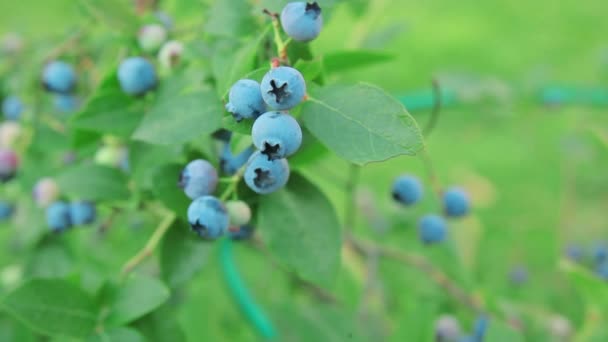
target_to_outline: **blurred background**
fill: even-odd
[[[608,341],[608,329],[593,323],[597,312],[608,312],[605,306],[589,311],[589,300],[597,296],[608,298],[608,284],[573,281],[570,264],[563,266],[567,248],[579,248],[581,268],[595,273],[594,253],[608,238],[608,25],[605,0],[572,1],[447,1],[356,0],[319,2],[327,7],[327,21],[320,38],[312,43],[313,54],[359,49],[380,52],[387,61],[371,66],[328,75],[329,82],[367,82],[379,85],[401,100],[422,127],[428,122],[434,101],[431,83],[436,80],[441,87],[442,105],[437,125],[426,142],[428,155],[441,185],[462,185],[471,195],[474,211],[468,218],[451,223],[452,245],[432,250],[418,243],[414,225],[420,215],[434,210],[436,204],[430,194],[420,206],[406,210],[392,203],[390,185],[399,174],[412,173],[426,180],[425,164],[421,158],[402,157],[364,167],[358,194],[362,207],[374,207],[370,215],[363,209],[354,232],[383,244],[425,256],[474,296],[506,317],[489,341],[550,341],[555,340]],[[380,262],[372,284],[366,283],[366,271],[344,254],[342,270],[330,291],[341,299],[346,316],[364,315],[368,333],[385,341],[432,341],[435,321],[443,314],[452,314],[469,330],[477,315],[451,299],[424,271],[389,262]],[[293,327],[302,342],[316,337],[315,329],[352,329],[353,323],[333,323],[334,311],[322,312],[258,252],[242,248],[237,250],[237,263],[260,304],[290,321],[278,323]],[[189,340],[256,340],[255,336],[225,292],[214,261],[215,253],[206,252],[207,264],[182,293],[187,300],[175,315]],[[50,49],[66,38],[83,20],[81,7],[71,0],[21,1],[0,1],[0,32],[4,44],[16,33],[27,52]],[[342,183],[346,178],[348,163],[327,155],[314,167],[301,170],[324,190],[337,209],[344,206]],[[189,27],[204,20],[204,11],[194,11],[199,1],[159,1],[161,9],[172,16],[176,27]],[[145,239],[129,241],[126,252],[116,251],[133,233],[112,236],[114,253],[130,255]],[[261,8],[281,8],[283,1],[252,1],[257,16]],[[559,335],[563,326],[570,326],[570,333]],[[15,261],[0,262],[4,269]]]

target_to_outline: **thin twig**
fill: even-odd
[[[438,80],[434,79],[432,82],[433,93],[434,97],[434,104],[431,116],[426,126],[423,131],[425,137],[428,137],[435,127],[442,107],[441,90]]]
[[[271,17],[274,36],[274,41],[277,48],[277,55],[280,61],[285,65],[289,65],[289,62],[287,52],[287,47],[291,40],[291,39],[284,41],[281,35],[281,28],[279,20],[279,16],[278,13],[274,13],[264,8],[263,13]]]
[[[442,193],[442,187],[434,167],[432,161],[429,156],[426,149],[421,151],[419,155],[424,165],[425,170],[429,181],[433,190],[437,197],[439,203],[441,203]]]

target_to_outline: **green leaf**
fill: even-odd
[[[251,131],[253,126],[254,120],[249,120],[249,119],[241,121],[242,122],[237,122],[232,115],[228,115],[223,117],[222,122],[222,127],[233,132],[247,135],[251,135]]]
[[[186,341],[186,337],[178,319],[168,319],[168,317],[176,317],[178,313],[174,305],[166,304],[156,310],[134,322],[133,325],[146,337],[148,342],[166,342],[164,341],[179,342]]]
[[[525,341],[521,333],[515,330],[509,326],[497,320],[492,320],[489,324],[487,334],[484,339],[484,341],[491,342],[516,342]]]
[[[378,87],[366,84],[347,85],[336,85],[314,89],[309,99],[302,108],[301,117],[306,126],[314,136],[340,157],[359,165],[371,162],[382,161],[402,154],[413,155],[424,147],[421,133],[416,123],[401,104]]]
[[[108,303],[110,311],[106,319],[106,324],[116,326],[123,325],[133,321],[152,311],[164,303],[169,297],[169,291],[165,285],[157,279],[139,276],[132,276],[125,283],[118,287],[106,287],[106,299]]]
[[[223,109],[220,102],[212,91],[208,90],[197,90],[197,91],[184,94],[171,98],[165,98],[154,106],[150,112],[146,115],[133,135],[134,139],[145,141],[154,144],[167,145],[184,143],[193,139],[201,135],[209,134],[221,127],[221,120]]]
[[[308,61],[304,60],[299,60],[294,66],[294,68],[301,72],[306,82],[309,83],[313,81],[318,78],[322,74],[323,70],[323,64],[321,59],[316,59]]]
[[[152,190],[157,198],[168,208],[178,214],[181,215],[185,213],[191,201],[185,194],[183,190],[177,185],[179,176],[184,166],[176,164],[169,164],[157,168],[152,175],[152,183],[155,185]]]
[[[258,222],[261,234],[264,241],[280,262],[284,263],[295,271],[300,276],[312,282],[328,285],[339,269],[341,241],[340,224],[331,204],[322,192],[314,185],[298,174],[292,174],[287,187],[273,194],[261,197]]]
[[[302,129],[303,135],[302,144],[296,154],[289,158],[289,165],[292,170],[298,169],[309,165],[322,158],[326,155],[328,151],[326,147],[322,144],[304,127]]]
[[[86,341],[91,342],[142,342],[146,341],[143,335],[136,330],[130,328],[122,327],[118,327],[108,330],[97,333],[91,337]]]
[[[92,298],[79,288],[64,280],[54,279],[37,279],[26,283],[9,294],[2,302],[2,309],[10,315],[23,322],[34,330],[46,335],[79,338],[83,338],[91,334],[96,324],[97,314],[97,309]]]
[[[253,19],[251,7],[248,0],[223,0],[221,1],[215,1],[207,16],[208,20],[205,26],[205,33],[215,36],[220,36],[236,38],[247,35],[255,31],[255,23]]]
[[[137,22],[135,14],[132,12],[131,7],[127,2],[116,0],[106,0],[102,1],[88,0],[80,0],[80,2],[90,15],[105,24],[109,28],[113,30],[120,31],[135,32]]]
[[[323,58],[323,64],[324,68],[327,73],[337,73],[381,63],[387,62],[395,58],[393,55],[375,51],[355,50],[357,51],[339,51],[326,54]]]
[[[559,265],[560,270],[566,273],[570,281],[574,287],[584,299],[587,306],[603,310],[604,314],[608,313],[608,288],[604,280],[593,274],[581,266],[566,259],[561,259]]]
[[[119,170],[103,166],[92,164],[82,164],[67,169],[55,178],[62,192],[75,198],[94,201],[97,200],[102,201],[121,200],[128,199],[130,194],[126,184],[126,178]]]
[[[206,243],[202,243],[199,239],[195,239],[193,234],[190,233],[189,228],[186,223],[180,221],[176,221],[163,240],[160,251],[160,264],[162,276],[171,288],[175,288],[191,279],[202,268],[206,261],[211,245]],[[183,207],[183,213],[185,213],[187,207]]]

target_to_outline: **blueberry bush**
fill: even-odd
[[[608,65],[604,22],[587,14],[600,13],[603,2],[573,3],[549,13],[536,2],[514,9],[507,0],[463,5],[440,0],[428,5],[395,1],[181,0],[53,0],[44,4],[26,0],[18,4],[0,5],[0,20],[6,21],[0,50],[0,244],[0,341],[12,341],[584,341],[608,341],[608,249],[605,210],[608,197],[606,106]],[[525,69],[540,59],[538,50],[553,56],[551,68]],[[547,33],[529,13],[546,13],[545,23],[558,32]],[[604,46],[597,66],[589,61],[602,41]],[[553,84],[554,79],[570,79],[574,85]]]

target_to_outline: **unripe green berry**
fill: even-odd
[[[241,226],[247,224],[251,219],[251,210],[247,203],[240,201],[230,201],[225,203],[228,213],[230,221],[230,226]]]

